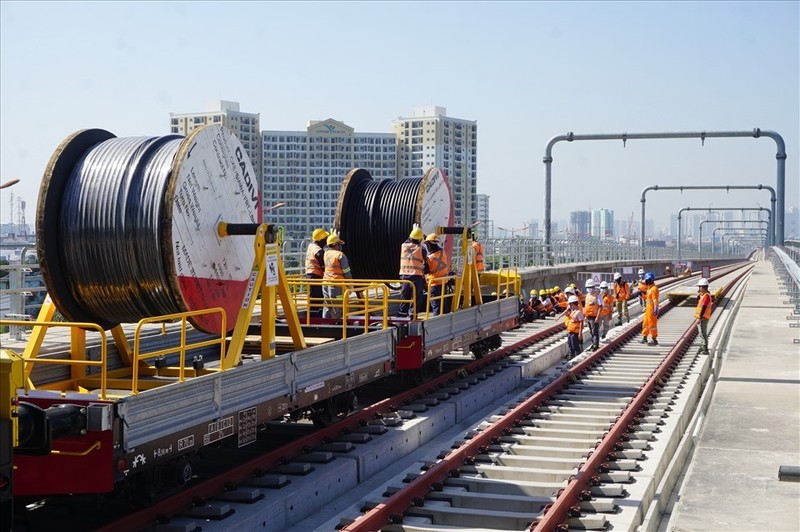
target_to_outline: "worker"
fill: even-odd
[[[566,317],[565,322],[568,333],[568,348],[569,350],[567,358],[570,359],[578,355],[582,351],[583,339],[583,329],[584,315],[580,308],[580,303],[577,296],[571,295],[568,300],[569,307],[565,312]]]
[[[529,295],[529,297],[525,304],[524,317],[526,322],[531,322],[539,318],[539,312],[538,308],[541,304],[538,298],[538,293],[535,289],[531,289]]]
[[[687,264],[687,266],[683,273],[682,272],[682,277],[688,277],[692,275],[692,270],[691,266],[688,266]]]
[[[600,311],[602,306],[602,302],[599,291],[595,284],[594,280],[590,278],[585,283],[586,294],[583,312],[585,316],[586,322],[591,338],[591,346],[586,350],[593,351],[599,348],[599,323]]]
[[[429,297],[432,316],[439,316],[442,312],[442,305],[443,301],[441,297],[446,280],[441,279],[448,276],[451,270],[447,255],[441,246],[437,234],[431,233],[425,238],[425,246],[427,253],[427,259],[428,271],[427,280],[430,288]]]
[[[618,320],[616,325],[621,326],[622,322],[623,312],[626,320],[626,324],[630,322],[628,303],[628,299],[630,295],[630,287],[627,281],[623,279],[621,273],[617,272],[614,275],[614,295],[616,302]]]
[[[570,286],[573,290],[575,295],[579,298],[579,303],[581,307],[582,308],[583,308],[585,301],[585,294],[577,287],[575,283],[571,283]]]
[[[327,231],[321,228],[316,228],[312,234],[312,240],[307,249],[305,270],[307,279],[322,279],[324,272],[324,258],[326,241],[329,235]],[[310,317],[318,318],[322,316],[322,304],[323,292],[321,284],[310,284],[308,290],[308,304]]]
[[[701,337],[700,353],[708,354],[708,322],[711,316],[712,308],[712,299],[709,290],[709,281],[705,278],[701,278],[698,282],[698,300],[694,315],[694,319],[698,319],[698,333]]]
[[[643,269],[640,268],[638,271],[638,279],[637,288],[640,307],[644,310],[645,302],[645,296],[648,288],[644,280],[645,273]]]
[[[334,281],[339,281],[343,279],[351,279],[352,275],[347,257],[341,250],[344,243],[336,232],[332,232],[326,239],[327,244],[327,248],[324,254],[324,267],[323,280]],[[342,318],[342,297],[343,291],[341,283],[337,282],[336,284],[323,284],[323,292],[326,305],[323,312],[323,318]]]
[[[413,319],[416,313],[420,311],[424,303],[425,276],[428,272],[427,253],[421,243],[425,236],[422,230],[418,224],[414,224],[408,238],[401,246],[400,268],[399,273],[400,279],[408,282],[402,283],[400,294],[401,303],[399,309],[399,317],[407,317]],[[412,299],[415,305],[412,306]]]
[[[540,298],[544,307],[544,316],[555,316],[555,306],[549,296],[548,290],[544,289],[540,289]]]
[[[673,277],[673,272],[671,266],[668,264],[665,268],[665,275],[669,277]]]
[[[613,294],[609,289],[607,281],[601,281],[600,286],[601,309],[600,312],[600,338],[605,339],[607,333],[610,328],[610,324],[614,308],[615,298]]]
[[[560,286],[554,286],[554,292],[553,296],[555,301],[556,306],[559,312],[562,312],[568,308],[568,302],[566,294],[562,292]]]
[[[477,272],[479,274],[485,271],[484,258],[484,252],[482,244],[477,240],[476,232],[472,231],[472,239],[470,243],[472,247],[473,251],[473,262],[475,263]]]
[[[655,275],[649,271],[644,277],[644,281],[646,288],[644,318],[642,324],[642,338],[641,343],[648,343],[648,334],[651,338],[649,345],[658,345],[657,337],[658,335],[657,326],[659,306],[659,292],[658,288],[655,284]]]
[[[537,295],[535,295],[534,307],[538,314],[538,319],[545,319],[547,314],[547,310],[544,304],[544,291],[545,290],[541,289],[537,292],[534,288],[533,292]]]

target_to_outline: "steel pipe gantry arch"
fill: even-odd
[[[738,220],[713,220],[707,219],[701,221],[699,225],[698,252],[702,250],[702,245],[703,225],[707,223],[724,224],[731,224],[735,223],[739,224],[758,223],[768,225],[764,229],[770,230],[770,222],[767,220],[748,220],[744,219]],[[711,253],[714,254],[714,241],[713,236],[717,229],[722,229],[721,227],[717,227],[712,230],[711,249]],[[736,227],[726,227],[730,229],[736,229]]]
[[[775,189],[769,186],[761,184],[755,185],[703,185],[681,186],[664,186],[656,185],[645,187],[642,192],[640,200],[642,204],[642,210],[641,217],[642,221],[641,230],[641,239],[644,241],[645,224],[644,224],[646,209],[646,195],[648,191],[667,190],[724,190],[728,191],[733,190],[768,190],[771,195],[771,219],[773,222],[776,218],[776,194]],[[770,227],[771,232],[775,231],[775,227]]]
[[[767,208],[758,206],[760,207],[721,207],[717,208],[703,207],[685,207],[679,210],[677,218],[678,226],[678,236],[676,248],[679,260],[681,257],[681,225],[682,213],[686,211],[705,211],[709,212],[716,211],[766,211],[770,219],[770,224],[772,223],[771,216],[771,211]]]
[[[552,150],[556,143],[563,141],[570,142],[584,140],[622,140],[624,145],[628,140],[649,139],[666,139],[699,138],[703,142],[708,138],[754,138],[767,137],[773,139],[776,144],[777,176],[777,204],[775,240],[775,244],[782,245],[784,241],[784,231],[783,222],[785,210],[785,163],[786,157],[784,140],[778,132],[756,128],[750,131],[713,131],[650,133],[626,133],[577,135],[572,132],[552,137],[547,143],[543,160],[545,167],[545,241],[547,260],[550,261],[551,227],[551,216]],[[641,243],[643,255],[645,250],[643,237]]]

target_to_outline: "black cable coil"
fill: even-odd
[[[399,180],[388,179],[374,180],[366,170],[360,170],[351,176],[346,195],[340,207],[340,236],[345,242],[343,250],[348,258],[354,278],[365,279],[398,279],[401,245],[408,237],[415,222],[418,194],[424,178],[406,178]]]
[[[89,317],[98,316],[113,322],[135,322],[146,316],[168,314],[180,311],[169,282],[169,272],[163,247],[165,194],[172,164],[183,137],[175,135],[159,137],[113,138],[94,146],[83,155],[73,169],[64,189],[58,234],[59,255],[68,288],[73,298],[81,303]]]

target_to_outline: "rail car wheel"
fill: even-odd
[[[316,403],[311,406],[311,411],[310,418],[314,425],[319,428],[324,428],[342,419],[357,408],[358,402],[356,394],[353,391],[337,395],[326,400]]]

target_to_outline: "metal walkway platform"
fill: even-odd
[[[676,490],[661,522],[660,530],[672,531],[729,530],[800,531],[800,482],[779,482],[778,472],[781,465],[800,466],[800,328],[790,327],[793,305],[789,305],[769,261],[759,261],[751,275],[724,354],[720,373],[706,419],[695,443],[694,453]]]

